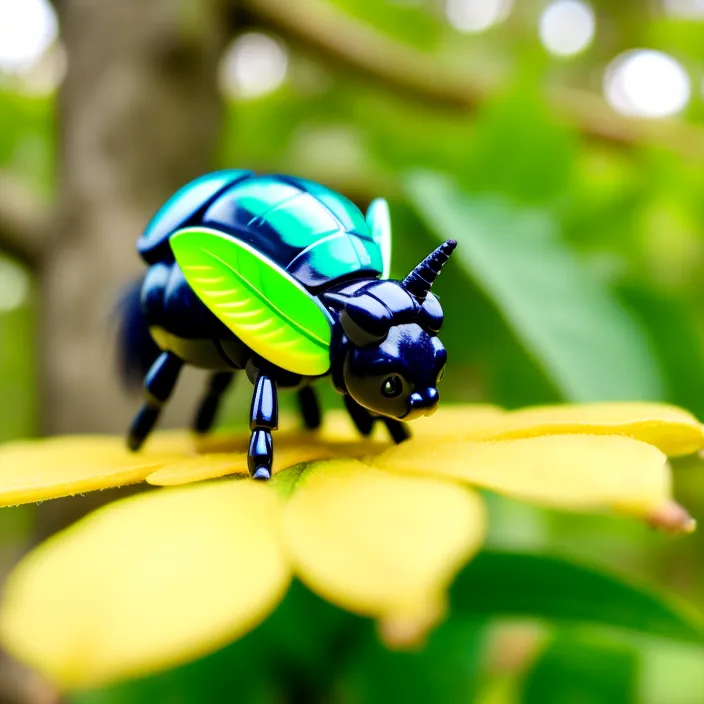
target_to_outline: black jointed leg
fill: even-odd
[[[171,352],[162,352],[150,368],[145,378],[144,387],[146,401],[134,419],[129,430],[127,443],[129,448],[134,452],[140,448],[150,433],[158,419],[161,409],[171,395],[183,365],[183,361]]]
[[[398,444],[410,438],[411,434],[406,423],[390,418],[382,418],[383,421],[394,443]]]
[[[248,454],[248,468],[252,478],[265,480],[271,477],[273,461],[273,443],[270,431],[278,429],[278,401],[276,383],[269,377],[261,372],[256,380],[250,415],[250,428],[252,432]]]
[[[321,413],[319,404],[315,390],[309,386],[305,386],[298,391],[298,400],[299,406],[303,419],[305,427],[309,430],[317,430],[321,424]]]
[[[344,399],[347,410],[358,431],[362,436],[366,437],[371,434],[376,419],[364,408],[359,404],[350,396],[346,395]]]
[[[201,402],[194,420],[193,429],[200,434],[207,433],[212,427],[216,418],[222,396],[231,384],[234,374],[231,372],[219,372],[211,375],[208,384],[207,390]]]

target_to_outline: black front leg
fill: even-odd
[[[367,437],[371,434],[374,425],[375,419],[366,409],[359,404],[349,395],[345,395],[344,399],[346,408],[352,420],[358,431],[362,436]]]
[[[250,428],[252,432],[248,454],[248,468],[251,476],[256,479],[267,480],[271,478],[273,459],[273,446],[271,431],[278,429],[278,402],[276,385],[274,381],[263,373],[259,372],[255,386],[250,415]]]
[[[367,438],[371,433],[376,420],[380,420],[385,424],[390,435],[393,441],[398,444],[408,439],[411,435],[406,423],[391,418],[381,417],[376,417],[359,404],[351,397],[351,396],[347,395],[344,398],[346,407],[351,418],[360,434]]]
[[[399,444],[411,437],[411,434],[406,423],[390,418],[382,418],[383,421],[394,443]]]

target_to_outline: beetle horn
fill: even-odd
[[[411,271],[401,283],[404,288],[420,303],[423,303],[435,280],[441,272],[442,268],[449,258],[458,243],[452,239],[446,241],[438,247]]]

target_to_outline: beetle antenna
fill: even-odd
[[[454,240],[450,239],[439,246],[411,271],[401,283],[401,284],[418,302],[422,304],[436,279],[458,243]]]

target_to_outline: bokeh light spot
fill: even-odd
[[[274,91],[284,82],[287,73],[288,57],[285,47],[273,37],[260,33],[252,32],[243,34],[236,38],[225,52],[220,67],[220,85],[225,94],[239,98],[256,98]]]
[[[639,49],[623,53],[615,58],[607,68],[604,77],[604,90],[606,98],[613,108],[622,114],[643,117],[663,117],[680,112],[689,102],[691,91],[690,79],[682,65],[669,55],[655,50]]]
[[[6,313],[22,306],[28,299],[30,288],[29,278],[26,272],[18,265],[5,258],[0,258],[0,313]]]
[[[456,29],[461,32],[474,33],[481,32],[502,21],[509,15],[513,4],[512,0],[446,0],[445,12],[448,22]]]
[[[58,34],[58,25],[54,9],[47,0],[0,0],[0,70],[8,72],[21,72],[28,68],[38,60],[55,40]]]
[[[547,50],[555,55],[566,56],[577,54],[586,48],[593,39],[595,31],[595,17],[591,6],[580,0],[558,0],[546,7],[540,18],[539,29],[540,40]]]
[[[704,0],[664,0],[664,9],[667,14],[677,17],[682,17],[692,19],[701,19],[704,15]]]
[[[20,74],[20,80],[16,82],[15,89],[26,95],[45,96],[53,94],[57,89],[66,75],[67,67],[67,57],[65,49],[60,42],[56,42],[30,67]]]
[[[333,174],[342,178],[349,174],[364,173],[368,166],[367,154],[362,136],[360,132],[345,125],[334,125],[306,124],[297,130],[291,141],[289,156],[292,162],[305,163],[311,171],[324,170],[328,174]]]

